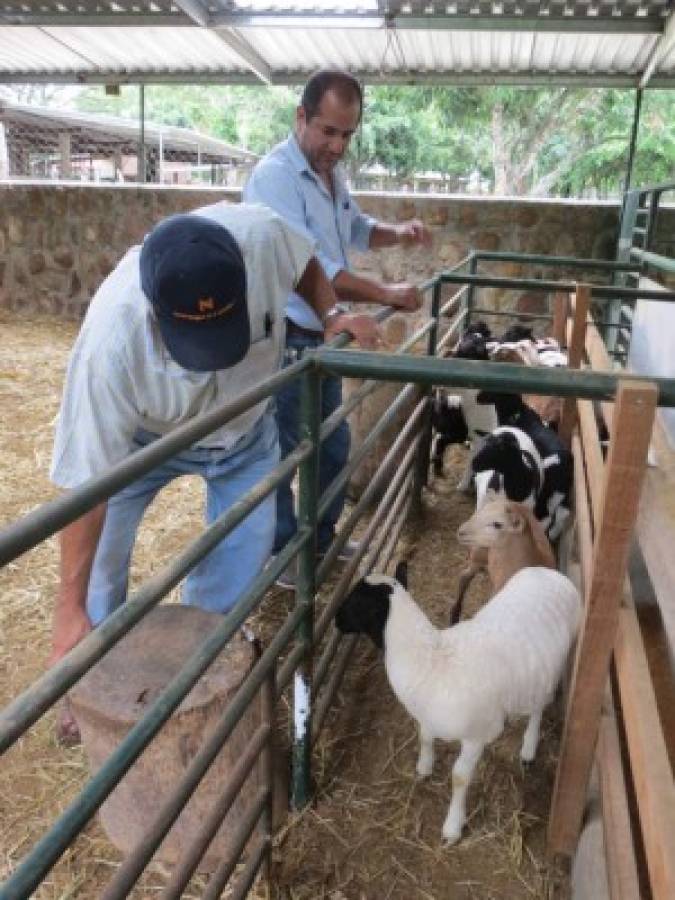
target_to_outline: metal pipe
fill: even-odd
[[[237,760],[226,784],[222,786],[222,792],[209,811],[206,819],[177,863],[172,867],[170,879],[161,894],[161,900],[178,900],[187,886],[199,863],[230,809],[234,800],[251,771],[270,736],[270,724],[264,721],[253,735],[241,757]],[[272,786],[265,784],[270,790]]]
[[[224,712],[190,763],[174,792],[164,804],[144,835],[143,839],[125,860],[106,889],[103,900],[119,900],[127,896],[132,887],[191,797],[232,732],[248,709],[255,695],[274,670],[277,658],[291,640],[305,610],[304,606],[290,614],[240,686]],[[220,822],[237,796],[240,785],[233,791],[226,784],[225,789],[229,796],[229,802],[220,817]],[[211,836],[218,830],[218,821]]]
[[[302,464],[299,471],[299,494],[298,525],[312,532],[312,539],[306,543],[300,554],[296,592],[296,606],[304,611],[297,628],[296,637],[304,652],[294,673],[291,805],[293,809],[300,809],[307,805],[311,796],[311,746],[313,615],[316,589],[315,576],[317,545],[317,530],[321,515],[319,504],[319,439],[321,416],[321,389],[320,376],[315,369],[303,373],[300,398],[300,437],[313,445],[313,452]]]
[[[641,249],[642,248],[631,248],[631,255],[635,256],[644,264],[663,272],[671,273],[675,273],[675,259]]]
[[[373,562],[376,558],[388,534],[389,527],[400,509],[407,492],[412,482],[412,454],[407,469],[407,477],[402,481],[398,479],[392,483],[380,502],[362,538],[361,543],[369,548],[363,558],[362,570],[366,572],[370,571]],[[332,659],[337,643],[334,639],[330,638],[328,644],[324,649],[315,667],[313,685],[315,696],[317,696],[322,685],[328,668]],[[329,619],[322,615],[320,621],[321,625],[320,634],[315,641],[316,646],[328,627]],[[378,530],[381,532],[375,541],[372,537]],[[395,501],[390,502],[395,494]]]
[[[377,490],[386,470],[392,466],[396,455],[402,448],[405,442],[410,436],[426,406],[427,402],[424,398],[417,405],[385,456],[376,474],[370,482],[337,535],[317,568],[316,577],[318,586],[322,583],[345,543],[351,531]],[[322,507],[320,504],[320,516]]]
[[[311,450],[308,444],[302,443],[280,465],[203,532],[201,536],[145,584],[94,631],[81,641],[61,660],[3,710],[0,716],[0,755],[86,671],[99,659],[154,606],[203,558],[258,505],[262,502]],[[265,572],[277,571],[277,559]],[[262,574],[263,590],[269,586]],[[280,573],[279,569],[269,583]]]
[[[366,548],[363,541],[358,551],[345,567],[341,574],[332,596],[326,604],[315,624],[314,634],[315,644],[321,640],[329,624],[335,613],[337,606],[346,593],[352,578],[365,554]],[[380,485],[389,474],[390,465],[396,455],[390,450],[378,469],[374,477],[344,526],[344,530],[350,533],[354,523],[362,513],[359,504],[364,508]],[[408,472],[422,434],[419,432],[411,442],[399,467],[391,480],[388,490],[397,491]],[[324,576],[322,571],[318,577]],[[367,501],[362,502],[365,496]]]
[[[202,900],[220,900],[223,890],[240,859],[241,855],[253,832],[267,801],[267,788],[261,788],[249,810],[244,814],[233,836],[231,851],[212,875],[202,895]],[[246,867],[245,872],[252,870],[256,872],[266,851],[269,838],[265,837],[261,841]]]
[[[468,284],[474,287],[492,287],[506,289],[524,289],[548,293],[558,291],[569,293],[575,293],[579,285],[575,282],[552,281],[533,279],[519,279],[485,275],[459,275],[442,273],[441,277],[442,281],[450,283]],[[607,285],[590,285],[592,298],[597,301],[610,300],[619,297],[630,300],[636,300],[645,299],[669,302],[675,301],[675,292],[650,290],[642,288],[630,288]]]
[[[260,842],[252,851],[249,859],[239,877],[232,888],[229,896],[229,900],[246,900],[257,873],[264,859],[268,857],[271,851],[271,838],[264,838]]]
[[[465,279],[463,283],[468,284],[468,291],[466,301],[466,323],[470,326],[475,302],[476,283],[478,264],[478,259],[473,249],[470,254],[469,267],[469,276]],[[441,278],[443,282],[452,281],[453,275],[442,273]]]
[[[675,379],[629,375],[537,367],[525,367],[509,363],[492,362],[487,366],[481,362],[453,359],[432,359],[424,357],[401,357],[365,351],[356,352],[345,350],[340,353],[321,349],[314,358],[325,372],[353,377],[366,377],[375,373],[383,380],[482,388],[504,392],[532,393],[589,399],[612,400],[622,380],[640,381],[656,385],[659,393],[658,406],[675,407]]]
[[[419,390],[415,385],[408,385],[402,389],[371,430],[358,448],[350,457],[347,463],[322,494],[320,498],[318,516],[320,521],[335,498],[342,490],[353,473],[363,461],[383,431],[393,423],[396,417],[407,403],[411,402],[414,396]]]
[[[497,317],[512,317],[525,320],[537,320],[552,321],[552,316],[548,314],[535,314],[519,312],[514,310],[512,311],[495,310],[481,307],[474,308],[474,313],[494,316]]]
[[[585,269],[596,269],[609,272],[620,271],[635,271],[635,267],[628,263],[605,260],[560,256],[551,256],[513,252],[493,251],[474,251],[478,261],[492,261],[519,262],[535,264]]]
[[[103,475],[92,479],[50,502],[43,504],[0,532],[0,568],[59,530],[157,466],[233,419],[257,403],[273,394],[310,365],[310,360],[303,359],[273,376],[264,383],[245,392],[238,400],[221,406],[180,427],[138,451]]]
[[[629,143],[627,164],[623,192],[627,192],[630,188],[635,153],[639,128],[640,117],[643,93],[643,88],[641,86],[637,88],[636,93],[633,119]]]
[[[296,536],[255,581],[233,610],[223,616],[221,622],[195,652],[157,698],[141,721],[132,727],[100,770],[96,773],[48,832],[25,857],[4,886],[7,898],[23,898],[38,886],[44,875],[48,872],[118,783],[155,735],[253,610],[263,592],[288,563],[288,559],[310,535]],[[219,727],[227,736],[238,720],[281,650],[289,640],[295,626],[296,610],[276,635],[260,662],[239,689],[221,720]],[[203,747],[178,789],[187,781],[207,757]]]
[[[438,343],[437,348],[437,356],[439,356],[442,350],[444,350],[459,330],[464,323],[467,315],[467,310],[465,309],[460,312],[449,326],[444,335]]]

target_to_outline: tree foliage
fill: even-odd
[[[370,166],[379,166],[403,180],[416,173],[431,171],[453,179],[466,179],[471,172],[479,173],[495,194],[598,196],[618,195],[623,190],[635,100],[635,91],[606,89],[424,86],[374,86],[366,88],[366,105],[362,123],[354,139],[349,162],[353,173]],[[145,87],[146,119],[191,128],[262,154],[287,135],[292,126],[300,87],[162,85]],[[633,184],[655,183],[675,178],[675,91],[649,90],[644,93],[640,133],[634,165]],[[101,87],[82,88],[75,100],[78,109],[138,118],[139,94],[137,87],[122,87],[119,96],[107,96]],[[58,103],[58,89],[49,91],[49,103]],[[28,92],[32,102],[41,102]]]

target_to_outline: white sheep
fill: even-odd
[[[475,768],[486,745],[500,736],[508,716],[529,715],[520,755],[524,763],[534,760],[542,713],[555,691],[578,627],[580,604],[579,593],[568,578],[551,569],[534,567],[521,570],[473,618],[441,631],[434,626],[407,592],[405,571],[399,566],[395,578],[374,574],[361,579],[337,612],[336,625],[344,633],[367,633],[378,647],[384,648],[385,669],[393,691],[419,726],[420,750],[416,772],[427,777],[433,770],[433,740],[461,741],[460,753],[452,769],[452,799],[441,833],[449,844],[459,841],[466,818],[466,794]]]

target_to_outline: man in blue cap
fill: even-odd
[[[190,214],[171,217],[153,228],[141,247],[132,248],[99,288],[91,303],[70,358],[54,444],[51,478],[58,487],[73,488],[103,473],[141,447],[191,419],[235,399],[279,370],[283,348],[285,299],[292,288],[304,295],[322,322],[335,303],[335,295],[314,255],[313,244],[265,207],[218,203]],[[279,459],[277,427],[267,398],[213,432],[194,447],[173,457],[61,531],[61,578],[54,613],[52,662],[57,660],[126,600],[129,566],[138,524],[159,489],[183,474],[199,474],[206,482],[206,519],[211,523],[274,468]],[[270,496],[193,569],[184,586],[183,602],[216,612],[227,612],[247,589],[270,556],[274,530],[274,498]],[[330,316],[326,324],[327,335],[349,330],[364,348],[374,348],[379,340],[373,319],[363,316]]]

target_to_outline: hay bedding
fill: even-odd
[[[414,772],[417,749],[415,726],[391,694],[378,653],[363,640],[357,647],[336,707],[329,715],[315,754],[316,803],[288,820],[275,839],[273,896],[290,900],[368,900],[558,898],[567,896],[566,880],[544,861],[545,821],[555,770],[559,710],[554,709],[545,717],[538,757],[530,772],[524,773],[517,758],[522,725],[513,725],[483,756],[469,795],[469,825],[462,842],[451,850],[441,846],[440,831],[449,800],[450,770],[457,748],[439,744],[433,778],[419,782]],[[0,434],[0,522],[7,523],[55,494],[47,479],[53,420],[57,410],[67,356],[77,326],[50,318],[16,318],[0,313],[3,338],[0,360],[0,400],[3,412]],[[0,770],[0,878],[4,878],[76,794],[88,775],[82,750],[63,750],[53,743],[53,715],[47,715],[4,756]],[[42,673],[48,652],[51,608],[57,577],[57,544],[54,539],[0,571],[0,702],[4,705]],[[401,549],[410,560],[411,590],[437,625],[444,622],[463,556],[453,537],[457,526],[470,512],[471,502],[454,491],[464,456],[457,448],[446,464],[446,478],[431,485],[422,526],[411,527]],[[164,491],[151,509],[140,532],[132,569],[132,585],[146,578],[201,527],[201,487],[196,479],[183,479]],[[94,820],[34,894],[37,899],[98,897],[120,858]],[[263,635],[271,633],[289,608],[289,594],[273,590],[255,625]],[[166,875],[161,866],[150,866],[131,896],[138,898],[154,897],[161,891]],[[485,599],[487,584],[477,578],[468,597],[468,614]],[[196,877],[184,896],[199,897],[204,883]],[[259,899],[268,894],[262,883],[251,894]]]

